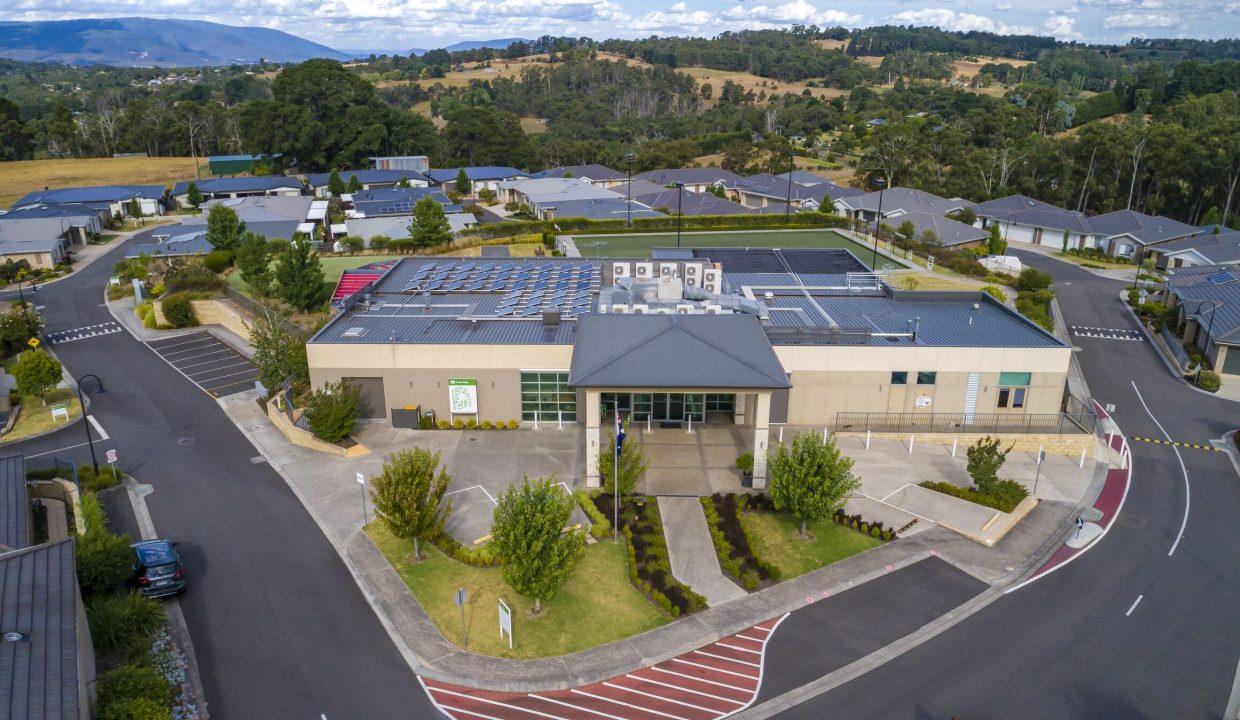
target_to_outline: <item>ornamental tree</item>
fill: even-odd
[[[821,521],[843,506],[849,495],[860,487],[860,481],[852,472],[854,461],[840,452],[833,436],[825,441],[819,433],[810,431],[797,434],[791,446],[779,444],[771,455],[768,465],[770,477],[769,494],[775,508],[789,511],[801,520],[800,537],[807,538],[806,528],[808,520]]]
[[[233,209],[221,204],[216,204],[211,207],[207,215],[207,229],[206,238],[215,250],[234,250],[240,242],[245,231],[245,226]]]
[[[275,267],[275,276],[278,297],[298,309],[308,310],[323,301],[325,277],[318,256],[313,252],[309,239],[303,234],[297,233],[288,249],[280,255]]]
[[[450,243],[452,239],[452,232],[444,212],[443,207],[429,196],[423,196],[415,205],[412,215],[412,221],[408,227],[408,231],[416,246],[421,247],[429,247]]]
[[[421,560],[420,539],[440,529],[450,509],[450,502],[444,503],[443,499],[451,478],[440,464],[441,454],[424,448],[414,448],[393,453],[384,463],[381,473],[371,479],[371,495],[377,515],[387,529],[397,538],[413,540],[413,560]]]
[[[603,492],[616,495],[615,482],[617,474],[621,494],[631,494],[636,491],[637,483],[648,467],[649,463],[645,457],[641,444],[631,438],[623,444],[619,458],[618,470],[614,472],[613,468],[615,457],[615,436],[614,431],[608,434],[609,442],[600,447],[598,466]],[[626,418],[625,425],[627,433],[628,422]]]
[[[46,395],[62,381],[63,376],[61,363],[42,350],[31,350],[21,354],[14,366],[12,372],[17,384],[18,392],[23,395],[40,397],[46,406]]]
[[[501,571],[503,578],[517,593],[534,599],[534,613],[541,612],[541,601],[550,599],[558,588],[566,581],[585,546],[584,534],[578,529],[563,530],[568,526],[574,503],[572,496],[562,490],[553,476],[531,481],[527,476],[520,486],[511,486],[499,499],[493,515],[492,540],[496,553],[507,561]]]

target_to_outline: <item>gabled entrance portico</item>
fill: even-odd
[[[579,320],[569,383],[584,392],[587,448],[586,475],[588,487],[599,487],[598,454],[611,432],[599,433],[604,415],[610,418],[618,405],[621,415],[639,423],[710,423],[712,418],[753,428],[754,488],[765,488],[771,392],[790,385],[756,316],[738,315],[586,315]],[[611,408],[603,405],[605,395]]]

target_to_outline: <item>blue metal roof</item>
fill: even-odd
[[[464,167],[467,177],[472,181],[503,180],[517,178],[529,178],[530,174],[516,168],[499,166]],[[428,177],[440,184],[456,181],[460,168],[446,168],[444,169],[433,169],[425,173]]]
[[[165,188],[159,185],[144,186],[134,185],[112,185],[105,186],[66,188],[31,192],[14,203],[12,207],[19,208],[28,205],[41,203],[50,204],[79,204],[127,202],[133,198],[150,199],[159,199],[164,196]]]
[[[430,179],[422,173],[412,170],[362,169],[357,170],[344,170],[338,171],[342,181],[347,185],[351,178],[355,175],[360,183],[365,184],[399,183],[403,179],[426,182]],[[330,179],[330,173],[319,173],[306,176],[310,186],[315,188],[327,186]]]
[[[81,205],[68,205],[36,204],[16,209],[0,214],[0,220],[56,218],[94,218],[100,216],[100,211]]]
[[[302,185],[296,178],[281,176],[260,176],[256,177],[237,177],[211,178],[194,181],[181,181],[175,185],[171,194],[175,196],[187,194],[190,183],[195,181],[199,190],[205,194],[243,192],[264,192],[282,188],[301,189]]]

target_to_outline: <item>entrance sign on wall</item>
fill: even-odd
[[[919,395],[916,400],[916,406],[923,409],[932,406],[932,398],[928,395]]]
[[[477,383],[476,379],[468,378],[452,378],[448,380],[449,390],[449,405],[451,414],[478,414]]]

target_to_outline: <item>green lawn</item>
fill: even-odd
[[[398,255],[368,255],[364,256],[320,256],[319,260],[324,272],[325,281],[330,284],[333,288],[346,269],[351,269],[374,263],[398,258]],[[248,287],[242,279],[239,271],[235,269],[227,277],[229,285],[242,292],[248,292]]]
[[[0,439],[0,442],[11,442],[32,436],[64,425],[81,415],[81,406],[74,392],[66,388],[57,388],[47,394],[47,406],[38,396],[25,396],[22,400],[22,410],[11,431]],[[59,419],[52,421],[51,410],[52,406],[68,403],[69,420]]]
[[[409,562],[413,543],[395,538],[377,521],[366,527],[368,535],[389,560],[448,641],[461,645],[461,611],[453,602],[458,587],[468,590],[465,617],[469,633],[468,650],[479,654],[522,659],[560,656],[633,636],[670,622],[670,618],[659,610],[628,582],[627,560],[624,546],[602,541],[588,546],[568,581],[536,617],[532,612],[533,602],[516,594],[503,582],[499,568],[477,568],[458,563],[427,544],[422,547],[428,558],[418,563]],[[513,611],[513,650],[499,640],[497,601],[502,598]]]
[[[719,232],[715,231],[685,232],[681,234],[681,247],[777,248],[786,249],[809,248],[837,248],[850,250],[867,267],[872,256],[871,249],[829,229],[808,230]],[[676,232],[666,233],[576,235],[574,239],[583,257],[599,255],[606,257],[649,257],[651,249],[658,247],[676,247]],[[880,263],[895,263],[890,259],[880,258]],[[595,242],[601,243],[600,247],[593,246]]]
[[[801,575],[877,546],[883,542],[829,520],[808,525],[808,531],[813,539],[808,541],[797,539],[801,523],[790,514],[778,512],[746,512],[741,517],[752,538],[755,554],[774,564],[780,570],[782,580]]]

